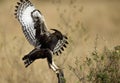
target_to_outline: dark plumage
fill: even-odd
[[[34,49],[29,53],[22,58],[23,62],[24,60],[25,67],[27,67],[36,60],[38,59],[42,59],[47,58],[48,63],[50,68],[52,68],[56,73],[58,69],[58,68],[54,63],[52,59],[53,54],[60,55],[58,54],[62,54],[62,50],[63,52],[65,47],[66,48],[68,43],[67,39],[69,39],[59,31],[55,29],[50,29],[54,31],[53,33],[49,32],[47,29],[47,28],[44,17],[41,12],[34,7],[32,3],[28,0],[20,0],[20,2],[17,2],[17,6],[14,7],[16,7],[15,11],[15,15],[18,20],[22,26],[22,29],[25,36],[29,43],[34,46]]]

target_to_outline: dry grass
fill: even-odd
[[[62,55],[58,57],[54,57],[55,59],[55,63],[64,68],[65,77],[67,82],[68,83],[75,83],[77,79],[73,73],[69,70],[68,65],[72,65],[74,66],[75,57],[79,57],[81,62],[82,63],[85,59],[85,57],[90,55],[90,54],[93,50],[95,45],[94,43],[96,36],[97,33],[98,35],[98,50],[100,53],[104,46],[108,47],[110,49],[119,44],[120,44],[120,38],[119,40],[120,35],[119,30],[120,32],[120,2],[116,0],[112,0],[110,1],[106,0],[102,1],[98,0],[94,0],[88,1],[89,0],[82,1],[84,0],[76,0],[76,2],[73,0],[69,0],[65,2],[62,0],[59,2],[61,0],[55,0],[49,1],[51,0],[46,1],[38,0],[31,0],[36,6],[44,14],[47,24],[49,28],[56,28],[60,30],[64,33],[68,35],[70,43],[68,47]],[[57,81],[56,75],[49,69],[46,60],[39,60],[33,63],[29,68],[25,69],[22,61],[21,58],[30,51],[33,47],[29,45],[29,44],[26,40],[22,32],[21,27],[17,20],[14,17],[14,7],[16,4],[16,0],[0,0],[0,82],[3,83],[52,83],[56,83]]]

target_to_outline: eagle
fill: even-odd
[[[28,0],[21,0],[19,1],[18,1],[16,6],[15,7],[15,16],[21,25],[22,26],[22,30],[25,36],[25,37],[28,41],[34,48],[34,49],[24,56],[22,59],[24,62],[24,64],[26,68],[32,63],[36,60],[39,59],[45,59],[46,57],[48,64],[49,68],[53,70],[53,71],[57,73],[58,69],[59,70],[58,66],[56,66],[53,60],[53,56],[56,55],[60,55],[64,49],[65,48],[66,48],[68,43],[68,39],[66,35],[63,35],[60,31],[56,29],[50,29],[48,32],[48,28],[47,26],[43,15],[39,10],[35,8],[33,4]],[[51,30],[53,31],[51,32],[50,30]]]

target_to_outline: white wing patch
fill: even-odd
[[[29,0],[20,0],[20,2],[17,2],[18,6],[16,6],[16,10],[14,11],[16,11],[15,15],[18,20],[22,26],[22,30],[26,38],[29,42],[30,44],[36,47],[38,47],[38,45],[41,46],[39,38],[39,33],[40,35],[42,34],[46,34],[48,37],[50,34],[47,30],[47,28],[44,17],[39,10],[37,10]],[[58,40],[58,41],[53,50],[54,55],[56,52],[57,56],[59,51],[60,54],[62,49],[63,51],[65,46],[66,48],[66,44],[68,44],[67,39],[67,37],[63,35],[63,39],[62,40]],[[35,23],[36,17],[39,17],[39,21],[40,20],[38,24],[37,23],[36,21]],[[36,29],[35,25],[40,25],[37,27],[38,29]],[[41,32],[40,30],[40,34],[38,30],[40,28]],[[37,37],[35,36],[38,36],[38,39]]]
[[[36,45],[35,34],[34,24],[33,20],[31,16],[31,12],[35,9],[32,5],[32,7],[30,6],[29,5],[23,13],[21,17],[22,18],[18,18],[22,21],[20,21],[23,27],[23,32],[27,32],[23,34],[25,34],[25,36],[30,36],[26,39],[28,39],[29,43],[35,46]]]
[[[31,45],[36,46],[37,41],[36,43],[37,40],[35,38],[35,33],[34,24],[33,20],[31,16],[31,11],[32,13],[35,9],[35,8],[29,0],[20,0],[20,2],[17,2],[18,6],[16,6],[16,10],[14,11],[16,11],[15,16],[16,14],[16,17],[22,26],[22,29],[24,34],[26,38],[29,42]]]

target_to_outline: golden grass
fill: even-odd
[[[31,0],[37,8],[41,10],[45,17],[47,24],[49,28],[55,28],[60,30],[68,36],[69,38],[70,43],[68,47],[62,55],[58,57],[54,57],[55,59],[55,63],[64,68],[65,77],[67,82],[68,83],[75,83],[77,79],[72,72],[68,69],[68,65],[72,65],[75,61],[75,57],[80,57],[82,63],[83,60],[84,62],[85,57],[88,56],[93,51],[94,47],[94,43],[96,36],[97,33],[98,35],[98,48],[100,52],[104,46],[108,46],[106,47],[111,48],[116,45],[120,44],[120,38],[119,40],[120,35],[119,30],[120,32],[120,8],[119,1],[114,1],[110,2],[106,0],[106,2],[94,2],[94,0],[87,2],[82,2],[78,0],[80,2],[70,4],[69,1],[65,3],[64,2],[60,3],[53,3],[49,1],[44,2],[37,0]],[[26,69],[25,70],[24,65],[21,59],[22,57],[33,49],[26,40],[22,32],[21,27],[17,20],[14,17],[14,7],[16,4],[16,0],[7,0],[0,2],[0,82],[3,83],[56,83],[57,81],[56,75],[48,67],[46,60],[38,60],[34,62],[31,66]]]

